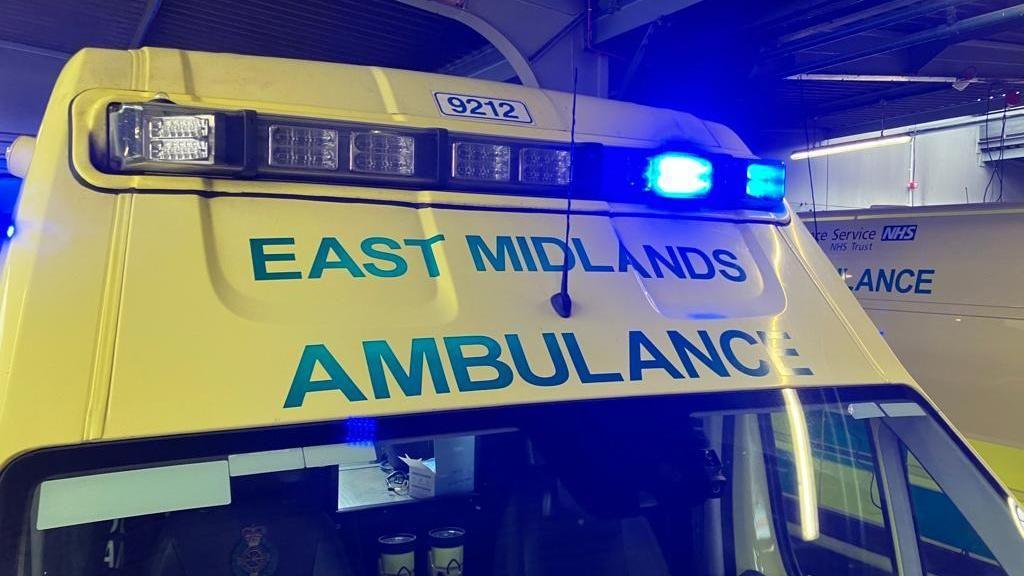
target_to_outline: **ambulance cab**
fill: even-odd
[[[689,114],[512,85],[398,70],[162,49],[84,50],[69,61],[54,89],[38,138],[17,146],[25,179],[3,254],[0,299],[0,575],[564,575],[1024,575],[1024,512],[906,372],[784,199],[784,165],[757,159],[730,129]]]

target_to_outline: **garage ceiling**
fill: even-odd
[[[682,109],[731,124],[758,147],[804,139],[804,129],[813,138],[869,131],[972,113],[1002,109],[1021,87],[1024,70],[1024,2],[1005,0],[732,0],[589,0],[593,17],[613,20],[623,13],[651,12],[650,23],[599,43],[594,47],[610,55],[610,90],[616,98]],[[388,66],[421,70],[451,70],[454,62],[488,61],[494,50],[481,36],[459,23],[391,0],[310,0],[299,2],[264,0],[8,0],[0,4],[0,47],[31,50],[59,59],[85,46],[120,48],[148,45]],[[933,76],[992,79],[957,89],[949,82],[792,80],[786,78],[802,73]],[[531,26],[530,14],[524,10],[522,26]],[[454,6],[469,0],[444,0]],[[582,11],[588,0],[578,0]]]
[[[628,58],[647,34],[647,51],[631,80],[624,74],[612,79],[622,97],[656,105],[681,107],[729,122],[757,142],[803,138],[805,124],[813,137],[845,135],[893,127],[1004,108],[1007,93],[1012,104],[1024,81],[1024,2],[1003,0],[807,0],[784,2],[719,2],[707,0],[665,19],[647,31],[638,31],[610,42],[607,48]],[[958,91],[951,82],[787,80],[800,73],[852,75],[987,78],[993,81],[972,83]]]
[[[485,44],[485,40],[470,29],[448,19],[389,0],[305,0],[299,3],[266,0],[53,0],[17,1],[0,2],[0,40],[71,54],[84,46],[123,48],[145,45],[376,65],[433,71],[454,59]]]

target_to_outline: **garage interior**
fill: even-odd
[[[504,81],[523,82],[501,50],[532,70],[527,82],[554,89],[571,89],[572,54],[579,54],[580,92],[685,111],[733,127],[758,155],[784,159],[794,150],[887,134],[912,134],[912,143],[854,155],[819,158],[789,170],[791,204],[801,210],[1022,200],[1024,119],[1020,117],[1024,82],[1024,4],[1005,0],[722,2],[683,0],[408,0],[350,0],[301,3],[180,0],[127,0],[123,2],[48,0],[28,3],[9,0],[0,5],[0,76],[0,150],[18,134],[35,134],[51,86],[65,59],[82,47],[130,48],[146,45],[402,68]],[[500,42],[496,45],[480,34],[481,29]],[[809,182],[816,191],[813,207]]]
[[[331,513],[394,503],[396,471],[405,470],[403,504],[415,499],[409,489],[414,470],[434,482],[433,451],[472,452],[483,445],[490,459],[476,462],[489,487],[510,493],[545,484],[538,519],[562,498],[576,541],[548,545],[569,548],[596,534],[614,534],[617,547],[614,571],[599,556],[598,545],[576,556],[593,562],[565,565],[553,573],[668,575],[703,557],[696,539],[667,555],[663,567],[636,551],[669,549],[653,532],[694,533],[718,520],[732,536],[745,530],[753,543],[787,533],[790,548],[741,550],[752,569],[730,572],[738,563],[716,565],[716,576],[811,576],[828,572],[762,559],[805,554],[811,567],[840,566],[859,576],[1024,576],[1024,430],[1019,423],[1021,387],[1024,386],[1024,0],[0,0],[0,231],[7,231],[2,252],[23,241],[15,275],[29,279],[11,289],[0,257],[0,329],[49,296],[84,325],[95,320],[97,349],[79,353],[89,367],[88,417],[115,414],[123,430],[146,430],[123,406],[144,411],[158,424],[172,412],[153,409],[152,398],[165,392],[111,383],[133,372],[156,381],[193,362],[202,377],[182,378],[185,388],[225,375],[204,353],[237,351],[231,337],[251,329],[252,364],[270,363],[268,350],[304,330],[314,332],[286,369],[283,394],[262,404],[253,399],[266,389],[236,397],[238,413],[210,386],[204,404],[182,418],[187,449],[204,454],[201,463],[252,467],[232,482],[262,503],[258,477],[274,466],[235,448],[213,454],[213,448],[284,425],[315,429],[317,443],[357,448],[359,469],[331,460],[311,473],[314,448],[303,428],[266,449],[316,490],[274,503],[283,516],[326,497]],[[155,91],[148,101],[99,99],[91,133],[67,138],[70,162],[49,142],[38,147],[64,163],[55,170],[66,185],[116,193],[87,202],[26,175],[14,142],[34,143],[61,69],[83,48],[168,48],[425,72],[505,84],[488,84],[493,94],[493,117],[469,119],[466,99],[492,96],[425,91],[429,117],[397,106],[358,111],[358,119],[302,114],[303,110],[331,110],[333,93],[316,101],[289,104],[287,94],[264,109],[225,108],[235,95],[181,104]],[[457,384],[473,383],[468,367],[490,369],[502,353],[513,364],[476,392],[520,384],[524,396],[579,382],[617,401],[615,386],[639,386],[651,370],[679,389],[629,404],[626,417],[601,408],[578,420],[599,430],[597,440],[628,456],[635,478],[615,469],[614,462],[564,423],[575,422],[572,401],[535,413],[510,389],[496,392],[505,404],[474,406]],[[231,162],[132,166],[114,139],[145,141],[131,110],[159,132],[163,117],[181,119],[184,133],[201,126],[196,141],[228,147],[210,135],[235,130]],[[375,444],[379,414],[288,421],[321,393],[343,397],[351,406],[385,405],[403,424],[498,426],[499,434],[400,436],[386,453]],[[49,323],[26,321],[16,353],[0,347],[0,433],[10,417],[7,362],[37,366],[43,335],[63,336]],[[80,249],[76,242],[107,250],[80,292],[103,300],[71,311],[77,288],[52,264]],[[301,158],[322,165],[273,166],[274,129],[291,130],[293,140],[323,138],[328,154]],[[589,110],[619,110],[604,141],[576,140],[577,95],[607,99]],[[495,179],[457,182],[458,144],[499,152]],[[576,161],[624,159],[621,166],[591,175],[606,178],[626,190],[576,197]],[[46,229],[62,248],[21,240],[17,209],[26,181],[45,195],[23,237],[37,241],[46,217],[66,225]],[[777,494],[768,517],[754,495],[717,504],[742,471]],[[594,363],[614,362],[614,344],[627,343],[629,370],[590,371],[574,332],[608,340],[590,349]],[[78,523],[72,505],[51,504],[50,522],[25,533],[133,518],[95,513]],[[377,174],[359,167],[357,138],[394,137]],[[516,321],[541,336],[534,350],[547,350],[553,375],[531,373]],[[326,343],[350,338],[368,381],[351,378]],[[660,161],[681,161],[690,191],[660,190]],[[160,341],[191,350],[161,367],[134,364]],[[136,514],[161,528],[213,502]],[[246,526],[232,552],[263,554],[261,525]],[[361,477],[376,493],[342,502],[339,476]],[[430,500],[430,514],[458,520],[481,511],[476,500],[458,509]],[[457,539],[460,556],[464,529],[429,528],[433,554]],[[10,498],[0,489],[0,576],[4,576]],[[654,501],[681,506],[687,522],[644,516]],[[839,374],[812,405],[800,379]],[[84,426],[82,441],[107,457],[102,425]],[[732,128],[751,153],[728,148],[709,125]],[[722,515],[753,502],[749,531]],[[409,76],[374,70],[381,85],[417,86]],[[523,168],[531,151],[547,171],[531,183]],[[684,444],[682,465],[652,466],[653,461]],[[245,576],[281,576],[266,555]],[[703,129],[720,148],[716,153],[686,140]],[[199,543],[195,525],[181,524],[173,541]],[[527,123],[501,122],[495,103],[526,116]],[[580,501],[566,495],[599,477],[599,488]],[[396,356],[388,339],[421,329]],[[341,525],[301,525],[326,541]],[[664,131],[679,139],[634,149],[622,142],[652,142]],[[19,512],[38,513],[40,495],[21,498]],[[409,541],[361,543],[386,545],[398,556],[412,551]],[[506,451],[524,468],[523,476],[505,475]],[[748,395],[723,409],[703,397]],[[246,429],[247,409],[255,418],[273,414],[259,431]],[[460,357],[462,342],[486,348],[483,357]],[[360,561],[390,576],[375,550]],[[387,534],[393,517],[372,517],[376,533]],[[386,90],[367,80],[361,87],[384,103]],[[160,241],[184,230],[180,253]],[[764,361],[734,353],[736,345],[764,352]],[[535,445],[575,465],[534,457]],[[621,501],[607,496],[625,484],[637,493]],[[708,201],[713,186],[730,187],[731,197]],[[101,471],[118,481],[136,465]],[[68,537],[70,550],[97,535]],[[451,78],[431,77],[418,86],[441,86]],[[660,350],[641,329],[666,339]],[[351,532],[371,530],[346,516]],[[915,379],[929,399],[898,377]],[[245,102],[260,102],[259,82]],[[463,321],[480,334],[453,331]],[[420,414],[414,402],[438,402]],[[221,330],[230,335],[201,350]],[[778,196],[757,196],[756,183]],[[561,249],[561,264],[545,248]]]

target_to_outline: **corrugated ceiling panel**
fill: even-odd
[[[145,40],[145,44],[189,49],[266,55],[283,57],[387,66],[423,70],[434,70],[463,55],[484,45],[486,41],[470,29],[457,22],[390,0],[344,0],[286,3],[269,0],[226,0],[212,3],[201,0],[165,0]]]
[[[115,2],[100,0],[36,0],[32,1],[0,1],[0,39],[8,41],[63,52],[72,53],[85,46],[123,48],[128,46],[141,19],[146,0],[120,0]]]

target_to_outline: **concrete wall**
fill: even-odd
[[[869,207],[873,205],[927,205],[999,201],[1000,188],[997,177],[989,184],[995,163],[982,163],[978,154],[979,125],[967,125],[923,133],[915,137],[914,145],[905,144],[828,156],[811,160],[816,205],[819,210]],[[787,164],[787,197],[797,210],[809,210],[811,205],[807,160],[795,161],[789,160],[790,149],[763,152],[762,156],[785,160]],[[1024,201],[1024,160],[1004,161],[1002,201]],[[907,192],[914,162],[914,179],[919,186],[911,194]],[[874,133],[848,138],[856,141],[878,135]],[[912,151],[917,161],[912,161]],[[946,121],[947,125],[958,121]]]

